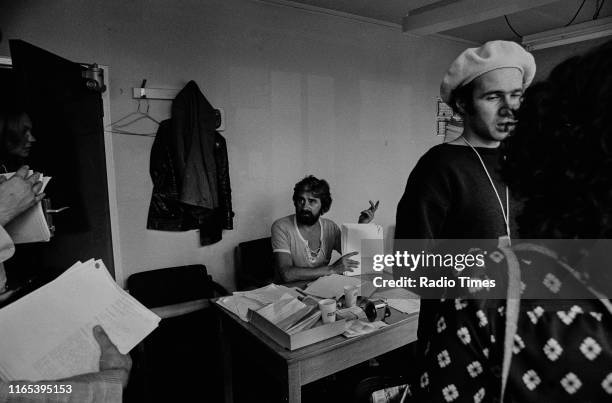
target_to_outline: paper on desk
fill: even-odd
[[[5,226],[5,228],[15,244],[38,242],[46,242],[50,240],[51,234],[43,211],[41,201],[29,209],[18,216]],[[42,186],[40,192],[44,191],[51,178],[52,177],[41,176]],[[5,174],[0,174],[8,179],[16,173],[12,172]],[[29,175],[33,174],[33,171],[29,170]]]
[[[361,279],[335,274],[330,275],[321,277],[309,284],[304,293],[322,298],[338,298],[344,294],[344,286],[361,286]]]
[[[268,305],[262,308],[257,311],[260,315],[272,323],[276,324],[301,309],[307,306],[297,299],[288,294],[284,294],[277,302]]]
[[[345,337],[350,338],[370,333],[381,328],[388,326],[385,322],[380,321],[372,322],[366,322],[359,320],[353,320],[348,322],[344,333],[343,334]]]
[[[321,310],[315,309],[299,321],[293,325],[286,329],[286,333],[291,335],[309,329],[315,325],[320,319],[322,315]]]
[[[234,292],[233,295],[236,296],[243,296],[259,302],[263,304],[267,304],[275,302],[279,300],[286,294],[288,294],[294,298],[300,296],[298,292],[291,288],[286,287],[282,285],[271,284],[257,289],[244,292]]]
[[[350,257],[359,263],[359,266],[351,271],[343,274],[351,276],[361,274],[361,262],[362,258],[371,258],[376,254],[384,254],[383,230],[382,226],[373,223],[363,224],[346,223],[341,225],[341,245],[342,253],[345,254],[352,252],[358,252],[358,254]],[[366,249],[364,251],[362,240],[368,240]]]
[[[101,325],[121,353],[127,353],[159,324],[160,318],[142,305],[116,284],[101,260],[91,260],[81,264],[75,264],[56,279],[0,310],[0,377],[6,380],[26,379],[33,381],[48,379],[59,379],[83,373],[95,372],[99,370],[100,349],[92,334],[93,325]]]
[[[234,292],[232,296],[224,297],[218,299],[217,304],[237,315],[244,321],[248,321],[248,309],[256,311],[268,304],[278,301],[283,295],[288,294],[295,298],[301,295],[298,292],[282,285],[271,284],[255,290],[239,292]]]
[[[231,295],[233,296],[223,297],[218,299],[216,303],[224,308],[237,315],[244,321],[248,321],[248,314],[247,316],[249,310],[257,311],[265,305],[255,300],[250,299],[239,295],[237,296]]]

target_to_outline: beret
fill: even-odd
[[[446,73],[442,81],[440,88],[440,94],[443,101],[450,104],[452,92],[456,89],[466,85],[478,77],[492,70],[503,68],[517,68],[522,72],[523,78],[523,85],[525,89],[532,81],[534,77],[536,69],[535,61],[533,55],[528,52],[515,42],[498,40],[488,42],[477,48],[469,48],[462,52],[453,62]]]

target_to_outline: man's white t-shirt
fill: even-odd
[[[293,260],[293,267],[314,268],[328,265],[331,258],[332,250],[335,250],[341,253],[340,248],[341,231],[337,225],[332,221],[328,219],[320,217],[318,222],[321,227],[320,249],[312,250],[307,240],[304,239],[298,229],[295,213],[277,220],[273,224],[271,230],[271,239],[273,252],[284,253],[290,254]]]

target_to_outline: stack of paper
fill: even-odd
[[[313,327],[320,321],[322,314],[320,310],[314,308],[314,310],[292,326],[287,329],[286,332],[291,335],[295,334]]]
[[[292,326],[303,318],[316,308],[315,306],[307,305],[288,294],[284,294],[279,301],[268,305],[262,308],[257,311],[260,315],[281,329],[285,330]]]
[[[38,242],[49,242],[51,234],[43,211],[41,201],[8,223],[5,228],[15,244]],[[52,177],[41,176],[42,185],[41,192],[44,191],[51,178]],[[13,173],[0,174],[8,179],[14,175],[14,171]],[[29,175],[33,175],[33,171],[29,171]]]
[[[344,294],[344,286],[360,286],[362,282],[358,279],[336,274],[332,274],[326,276],[320,277],[316,280],[308,285],[308,286],[303,292],[306,294],[321,298],[338,298]]]
[[[282,285],[270,284],[270,285],[254,290],[243,292],[234,292],[232,296],[224,297],[217,299],[217,304],[237,315],[244,321],[248,321],[247,313],[249,309],[256,311],[269,304],[279,301],[283,295],[288,294],[295,298],[301,295],[298,292]]]
[[[95,325],[101,325],[122,354],[126,354],[158,326],[160,318],[137,301],[115,283],[101,260],[78,262],[53,281],[38,289],[0,310],[0,377],[5,380],[41,380],[58,379],[99,370],[100,349],[93,336],[92,330]]]
[[[343,273],[346,275],[361,275],[361,263],[362,259],[371,259],[375,254],[384,254],[383,231],[382,226],[375,224],[360,224],[346,223],[341,225],[341,249],[343,254],[354,252],[358,252],[358,254],[351,257],[351,259],[356,260],[360,265],[352,271]]]

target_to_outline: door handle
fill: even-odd
[[[51,201],[48,197],[42,200],[42,205],[43,211],[47,225],[52,237],[55,231],[55,226],[53,223],[52,213],[53,214],[59,213],[69,208],[69,206],[60,207],[55,209],[51,208]]]

